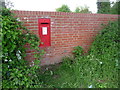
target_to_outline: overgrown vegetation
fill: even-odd
[[[99,0],[97,0],[97,9],[98,9],[97,13],[106,14],[120,14],[120,8],[119,10],[120,2],[120,1],[112,2],[110,2],[110,0],[105,1],[107,2],[103,2]]]
[[[93,12],[89,11],[89,7],[87,6],[81,7],[83,6],[79,7],[76,7],[75,11],[71,11],[69,7],[68,6],[63,4],[63,5],[55,10],[58,12],[69,12],[82,13],[91,13]]]
[[[97,9],[98,9],[97,13],[107,14],[110,13],[110,3],[111,5],[110,0],[106,0],[106,2],[104,1],[105,2],[98,0],[97,1]]]
[[[75,58],[67,57],[66,56],[63,60],[63,64],[62,62],[61,67],[54,71],[50,70],[48,70],[43,74],[44,80],[43,78],[44,83],[51,86],[51,87],[60,88],[116,88],[120,87],[118,85],[119,81],[118,79],[119,77],[118,72],[120,72],[120,68],[118,66],[120,55],[119,48],[120,50],[120,45],[119,40],[120,42],[120,36],[118,35],[120,32],[120,31],[118,28],[118,21],[114,22],[110,22],[109,25],[105,26],[105,27],[99,34],[96,38],[92,45],[88,55],[82,55],[82,49],[80,46],[76,47],[75,46],[74,54]]]
[[[0,42],[0,45],[2,45],[2,80],[2,87],[5,88],[26,88],[30,87],[31,88],[40,87],[41,83],[38,78],[37,73],[38,68],[39,70],[40,57],[43,53],[42,52],[38,47],[40,42],[39,41],[38,37],[30,32],[30,31],[25,28],[22,22],[18,21],[15,17],[13,13],[11,13],[9,9],[3,9],[1,10],[2,14],[1,19],[2,17],[2,24],[1,22],[2,28],[1,32],[0,30],[0,35],[2,35],[2,42]],[[32,49],[36,51],[37,52],[32,52],[36,54],[35,55],[34,57],[36,58],[33,62],[34,65],[31,67],[30,67],[28,62],[24,60],[25,55],[26,57],[26,52],[24,51],[28,48],[25,48],[25,44],[30,44],[30,49]]]
[[[110,13],[113,14],[118,14],[119,16],[120,12],[120,8],[119,10],[120,5],[120,1],[119,1],[115,3],[113,3],[113,5],[110,10]]]
[[[76,13],[91,13],[93,12],[89,11],[89,7],[87,6],[83,6],[85,7],[76,7],[75,12]]]
[[[43,53],[43,51],[39,50],[39,39],[23,26],[23,23],[17,20],[11,12],[7,9],[3,9],[2,11],[2,15],[0,16],[2,19],[0,34],[2,37],[2,41],[1,39],[0,45],[2,45],[2,53],[0,54],[2,58],[2,87],[5,88],[44,88],[42,87],[49,88],[100,88],[118,88],[118,79],[119,77],[118,72],[120,72],[120,67],[118,67],[120,55],[119,48],[120,50],[120,37],[119,35],[120,31],[118,27],[118,21],[114,22],[110,22],[97,36],[94,41],[88,54],[89,55],[85,55],[84,56],[82,47],[79,46],[75,47],[73,52],[74,56],[72,57],[66,57],[64,58],[62,63],[59,68],[56,69],[58,70],[50,70],[47,68],[43,73],[39,72],[39,66],[40,60],[39,62],[40,57]],[[34,60],[34,66],[30,67],[28,62],[24,60],[25,55],[26,57],[25,51],[27,48],[23,47],[26,43],[30,44],[30,48],[36,50],[35,55],[36,60]]]
[[[112,2],[110,0],[106,0],[106,2],[103,2],[99,0],[97,0],[97,4],[96,2],[97,6],[97,10],[98,8],[97,13],[106,14],[120,14],[120,8],[119,10],[120,5],[120,1]],[[69,7],[67,5],[63,5],[55,10],[58,12],[69,12],[82,13],[92,13],[89,9],[89,7],[88,6],[84,6],[76,7],[75,11],[71,11]]]
[[[68,6],[63,4],[61,7],[56,9],[57,12],[71,12],[70,8]]]

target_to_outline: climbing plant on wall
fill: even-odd
[[[2,21],[2,31],[1,29],[0,33],[2,36],[2,42],[0,42],[2,45],[2,79],[2,87],[5,88],[13,88],[36,87],[40,87],[40,81],[38,79],[36,71],[39,69],[40,60],[39,60],[41,55],[43,54],[39,47],[38,47],[40,42],[39,41],[38,37],[30,32],[26,27],[24,27],[23,23],[17,20],[14,15],[9,9],[3,9],[1,10],[2,14],[2,17],[1,15]],[[31,68],[27,61],[24,60],[24,59],[26,55],[25,51],[26,51],[25,45],[26,43],[30,45],[30,49],[34,49],[35,51],[35,56],[34,54],[35,59],[33,63],[34,64]]]

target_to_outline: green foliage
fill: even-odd
[[[120,45],[119,40],[120,42],[120,36],[118,35],[120,32],[118,24],[118,21],[114,22],[110,22],[109,25],[104,28],[96,38],[91,47],[90,54],[93,54],[101,64],[103,66],[100,69],[102,70],[101,74],[102,72],[102,78],[100,78],[108,81],[112,81],[111,82],[107,82],[106,87],[118,87],[118,73],[120,68],[118,66],[119,58],[120,54],[119,49],[120,49]],[[101,86],[103,83],[102,84],[99,83]],[[115,83],[116,81],[116,85]],[[112,84],[113,83],[115,84]]]
[[[57,12],[71,12],[70,8],[66,5],[62,5],[61,7],[56,9]]]
[[[75,12],[78,13],[80,12],[80,8],[78,7],[76,7]]]
[[[119,48],[120,50],[120,45],[119,40],[120,42],[120,36],[118,35],[120,32],[118,24],[118,21],[114,21],[116,22],[111,22],[106,26],[104,28],[97,36],[92,45],[88,55],[83,55],[81,56],[82,49],[79,45],[77,48],[76,46],[74,51],[77,56],[74,58],[68,57],[64,58],[63,62],[59,68],[55,71],[51,71],[53,72],[53,75],[45,80],[47,82],[45,82],[46,84],[56,88],[118,88],[118,84],[119,82],[118,78],[119,78],[118,72],[120,72],[120,68],[118,67],[120,55]],[[50,72],[48,70],[47,76],[51,75],[50,74]],[[71,61],[73,62],[75,63],[71,63]],[[72,59],[74,60],[71,60]]]
[[[72,51],[74,55],[74,57],[80,57],[83,53],[83,48],[80,46],[74,47],[74,50]]]
[[[117,7],[120,7],[120,1],[115,3],[114,3],[112,7],[111,6],[110,14],[120,14],[120,9]]]
[[[86,7],[76,7],[76,8],[75,12],[78,13],[91,13],[93,12],[89,11],[89,7],[85,6]],[[61,7],[56,9],[57,12],[72,12],[68,6],[66,5],[62,5]]]
[[[120,1],[116,2],[109,3],[111,2],[108,0],[108,2],[99,2],[98,0],[97,5],[98,10],[97,13],[108,14],[120,14],[120,9],[118,8],[120,5]],[[113,4],[113,5],[112,6],[112,4]]]
[[[110,12],[110,0],[107,0],[107,2],[102,2],[98,0],[97,3],[98,12],[96,13],[109,14]]]
[[[118,21],[114,22],[110,22],[108,26],[105,26],[107,27],[103,29],[97,37],[96,36],[95,43],[94,41],[90,51],[91,52],[95,55],[97,56],[102,55],[108,54],[108,49],[109,50],[111,50],[111,52],[109,52],[109,54],[113,54],[114,55],[118,51],[114,51],[119,49],[119,43],[118,43],[120,40],[120,38],[118,34],[120,33],[120,31],[118,27],[120,27],[118,25]],[[100,37],[102,38],[99,38]]]
[[[2,87],[5,88],[26,88],[30,87],[32,88],[36,87],[40,87],[40,83],[41,83],[38,79],[37,73],[36,73],[39,68],[40,58],[40,56],[44,53],[41,53],[41,52],[38,46],[39,46],[39,40],[37,36],[32,34],[31,33],[31,32],[24,27],[23,23],[17,20],[17,18],[15,18],[13,13],[11,13],[9,9],[2,9],[2,17],[1,15],[2,21],[2,31],[0,31],[0,34],[2,34],[2,42],[0,42],[0,46],[2,44],[2,78]],[[24,51],[28,48],[25,48],[25,44],[27,43],[30,44],[30,49],[31,49],[35,50],[38,54],[35,55],[36,60],[33,61],[34,66],[30,67],[28,62],[24,60],[25,55],[26,57],[26,52]]]
[[[86,7],[76,7],[75,12],[78,13],[91,13],[93,12],[89,11],[89,7],[85,6]]]

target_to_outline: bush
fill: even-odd
[[[38,46],[39,46],[39,40],[37,36],[33,34],[31,34],[31,32],[24,27],[23,23],[17,20],[14,15],[9,9],[2,9],[2,17],[1,15],[2,21],[2,31],[0,31],[0,33],[2,36],[2,42],[0,44],[2,44],[2,79],[2,87],[5,88],[20,88],[37,87],[41,87],[40,85],[41,83],[38,78],[37,73],[36,73],[39,68],[40,58],[40,57],[43,53],[41,51]],[[25,55],[26,57],[26,52],[24,51],[28,48],[25,48],[25,44],[27,43],[30,44],[30,49],[33,49],[37,51],[33,53],[35,53],[37,52],[34,57],[37,59],[35,60],[34,61],[34,66],[30,67],[28,64],[28,62],[24,60]]]
[[[116,22],[110,22],[109,25],[105,26],[105,27],[96,38],[91,47],[90,54],[94,55],[96,59],[100,64],[100,68],[99,69],[97,65],[97,71],[100,76],[99,77],[99,82],[96,83],[97,87],[101,87],[103,86],[108,88],[109,87],[113,88],[118,87],[118,75],[119,69],[118,65],[120,53],[119,51],[120,47],[120,42],[119,44],[120,38],[119,34],[120,32],[118,24],[118,21],[114,21]]]
[[[77,46],[73,48],[75,49],[72,51],[74,55],[74,57],[80,57],[83,53],[83,48],[81,46]]]

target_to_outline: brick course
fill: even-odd
[[[39,37],[38,30],[38,19],[41,18],[50,18],[51,20],[51,46],[43,48],[46,52],[46,53],[41,61],[41,65],[44,65],[57,63],[61,62],[61,58],[64,56],[71,55],[71,51],[73,50],[73,47],[78,46],[78,45],[83,47],[85,52],[87,52],[96,35],[102,28],[101,24],[107,24],[109,20],[110,21],[113,21],[118,19],[118,15],[102,14],[85,14],[75,13],[57,12],[50,12],[32,11],[13,11],[16,15],[16,17],[20,17],[19,18],[24,24],[28,29],[32,31]],[[26,59],[30,61],[31,61],[35,58],[31,57],[33,56],[31,53],[32,51],[28,49],[27,52],[26,50],[27,55]]]

